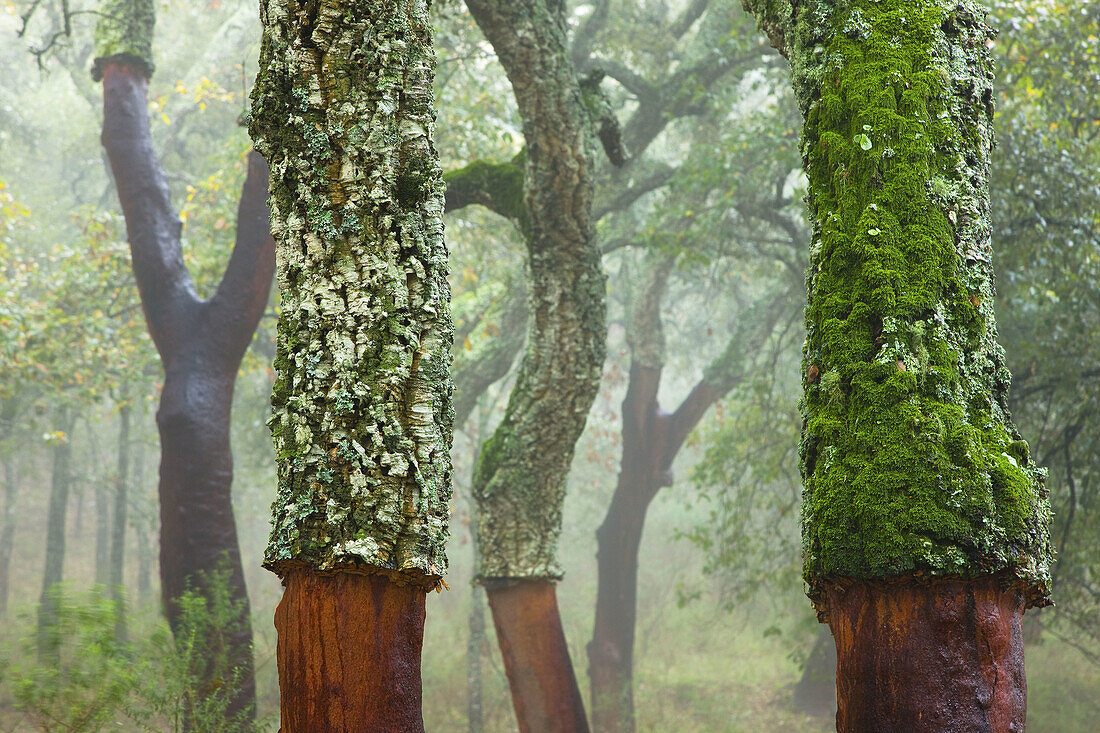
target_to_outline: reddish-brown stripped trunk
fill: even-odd
[[[1004,576],[986,576],[975,579],[917,579],[908,577],[887,581],[846,580],[826,590],[826,619],[835,635],[837,652],[837,733],[902,730],[913,733],[1022,733],[1026,714],[1026,680],[1024,670],[1022,619],[1026,600],[1018,584],[1007,585]]]
[[[563,630],[556,600],[555,582],[543,579],[489,580],[484,584],[516,711],[519,730],[523,733],[576,733],[589,730]]]
[[[226,573],[233,618],[227,630],[229,672],[239,675],[239,685],[228,693],[226,718],[252,718],[255,698],[251,641],[251,619],[231,500],[232,460],[230,445],[230,410],[237,371],[266,305],[274,271],[274,249],[266,203],[268,167],[255,151],[248,156],[248,171],[239,206],[235,247],[215,295],[206,301],[197,296],[183,261],[180,236],[182,227],[151,141],[147,109],[147,69],[128,55],[97,60],[96,72],[102,75],[104,100],[103,140],[125,218],[135,277],[149,329],[166,373],[156,420],[162,441],[159,490],[161,529],[160,560],[163,604],[174,632],[179,632],[182,619],[178,599],[187,589],[212,598],[208,585],[216,576]],[[209,665],[201,677],[214,683],[214,669]]]
[[[425,589],[412,585],[399,585],[387,576],[344,572],[320,573],[305,568],[288,571],[283,579],[285,590],[274,617],[278,633],[277,660],[280,683],[280,708],[283,733],[356,733],[362,731],[393,733],[421,733],[424,729],[421,708],[421,651],[425,614]]]

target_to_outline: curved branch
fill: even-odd
[[[523,232],[529,232],[530,221],[524,197],[524,170],[525,152],[520,152],[511,161],[500,163],[481,160],[473,161],[462,168],[444,173],[444,180],[447,186],[445,197],[445,212],[452,212],[473,204],[482,205],[497,214],[510,220]]]
[[[178,334],[184,332],[200,302],[183,261],[180,240],[182,224],[170,200],[168,186],[153,149],[146,106],[148,80],[139,64],[128,63],[123,57],[104,62],[102,69],[104,116],[101,140],[107,153],[125,219],[135,276],[152,338],[162,356],[166,359],[176,351]]]
[[[237,365],[251,340],[268,302],[275,266],[275,244],[270,227],[270,214],[267,204],[269,169],[265,159],[253,149],[248,155],[248,170],[239,203],[235,245],[222,279],[214,296],[204,307],[210,337],[220,343],[219,355]]]

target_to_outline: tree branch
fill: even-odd
[[[209,336],[223,345],[218,353],[237,365],[251,340],[268,302],[275,266],[275,244],[270,227],[270,214],[267,204],[269,172],[267,163],[259,153],[253,150],[248,153],[248,169],[239,204],[235,245],[222,279],[214,296],[204,307],[205,323],[210,329]]]
[[[121,60],[110,60],[103,68],[104,119],[101,139],[109,160],[126,223],[135,276],[151,334],[159,352],[166,359],[175,352],[175,341],[190,323],[200,302],[183,261],[180,240],[182,225],[170,200],[168,186],[153,149],[146,106],[148,79],[140,68]]]

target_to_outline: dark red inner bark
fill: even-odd
[[[581,698],[560,619],[554,582],[540,579],[487,580],[485,587],[511,690],[519,728],[522,733],[581,733],[589,730]]]
[[[275,625],[278,632],[277,659],[280,687],[281,730],[286,733],[372,732],[417,733],[424,731],[422,716],[421,654],[425,613],[425,589],[411,585],[398,585],[386,576],[341,572],[322,574],[306,569],[291,569],[284,576],[284,595],[275,613]]]
[[[232,464],[229,435],[232,399],[237,370],[265,308],[274,272],[274,247],[266,202],[268,169],[260,154],[249,154],[248,171],[239,206],[235,247],[215,295],[207,301],[197,296],[183,261],[180,236],[182,227],[153,147],[148,121],[146,69],[127,57],[116,57],[102,63],[104,110],[102,138],[125,218],[135,276],[148,326],[164,366],[165,380],[157,416],[161,439],[160,498],[162,595],[171,626],[178,633],[181,621],[177,600],[188,588],[203,593],[216,574],[225,574],[234,611],[227,637],[229,662],[241,682],[228,699],[228,716],[250,715],[254,705],[250,613],[231,502]]]
[[[1026,714],[1026,690],[1022,630],[1025,599],[1021,589],[998,575],[980,578],[926,581],[910,578],[890,582],[850,581],[826,590],[826,618],[836,639],[838,708],[836,729],[841,733],[873,731],[910,731],[914,733],[969,733],[1023,731]]]

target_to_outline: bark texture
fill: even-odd
[[[147,109],[148,61],[128,52],[106,55],[115,47],[102,45],[93,73],[103,81],[104,119],[102,136],[126,222],[134,272],[149,330],[166,370],[157,418],[162,448],[159,489],[161,530],[160,561],[163,601],[173,630],[179,632],[181,619],[177,599],[190,588],[205,596],[214,576],[226,574],[236,613],[228,634],[229,662],[243,680],[227,702],[227,717],[251,716],[254,706],[250,613],[231,502],[232,464],[230,424],[233,390],[239,365],[267,303],[274,267],[274,245],[269,229],[266,196],[267,165],[258,153],[251,153],[239,207],[235,248],[214,296],[208,300],[198,298],[183,262],[180,238],[182,228],[151,142]]]
[[[838,730],[1023,730],[1025,689],[1020,623],[1024,608],[1049,604],[1051,552],[1045,471],[1035,465],[1005,406],[1010,377],[996,336],[988,179],[993,138],[993,63],[988,47],[993,37],[982,7],[970,0],[829,1],[742,0],[789,62],[804,121],[802,147],[812,231],[804,355],[804,427],[802,440],[804,576],[821,619],[830,622],[838,652]]]
[[[469,0],[466,4],[497,55],[514,89],[526,143],[523,191],[527,218],[520,221],[528,251],[529,329],[525,353],[502,422],[483,447],[472,486],[478,514],[479,564],[475,575],[483,582],[495,583],[499,579],[521,579],[518,587],[540,587],[562,576],[556,557],[569,465],[599,385],[605,350],[605,282],[591,230],[592,172],[586,149],[589,122],[576,73],[567,51],[567,29],[563,4],[554,0]],[[503,655],[509,657],[505,639],[525,640],[522,648],[560,650],[560,654],[537,660],[538,668],[538,682],[531,685],[518,668],[508,675],[520,730],[588,730],[551,587],[540,599],[554,608],[552,613],[526,615],[489,597]]]
[[[421,712],[421,651],[425,614],[425,593],[420,587],[397,584],[382,575],[368,575],[346,572],[319,574],[307,569],[289,570],[284,577],[285,592],[274,616],[278,634],[277,657],[281,694],[281,729],[286,733],[358,733],[365,730],[392,733],[416,733],[424,730]]]
[[[347,4],[333,1],[309,4],[270,0],[261,7],[265,30],[250,129],[257,146],[271,161],[272,222],[278,241],[278,276],[282,295],[271,425],[277,451],[279,490],[265,566],[277,572],[301,563],[319,570],[368,567],[419,577],[418,583],[430,588],[445,571],[448,504],[451,491],[450,436],[453,416],[449,373],[451,340],[441,172],[432,142],[434,57],[425,0]]]
[[[515,91],[526,142],[524,192],[531,233],[526,238],[529,256],[528,280],[530,321],[527,346],[502,424],[484,446],[472,489],[478,505],[481,560],[477,575],[482,578],[558,578],[562,573],[555,556],[568,468],[598,386],[604,354],[604,275],[590,229],[592,191],[591,168],[585,152],[587,118],[575,73],[567,54],[566,26],[561,4],[544,0],[470,0],[468,7],[497,54]]]
[[[973,580],[942,580],[856,581],[831,586],[825,591],[828,621],[836,637],[838,702],[837,729],[839,733],[902,730],[918,733],[964,733],[1024,731],[1026,712],[1026,685],[1021,622],[1026,598],[1020,584],[1004,574]]]
[[[746,0],[776,46],[790,60],[795,90],[805,119],[802,147],[813,233],[808,281],[807,338],[804,349],[805,425],[801,450],[805,488],[803,528],[806,581],[821,609],[820,581],[831,576],[879,577],[921,572],[939,576],[975,576],[1009,569],[1026,583],[1028,605],[1046,605],[1050,582],[1049,502],[1043,482],[1046,472],[1035,465],[1005,406],[1010,377],[996,335],[988,179],[993,136],[993,62],[987,46],[993,35],[981,6],[969,0],[906,0],[896,3]]]
[[[516,710],[519,730],[523,733],[575,733],[589,730],[583,707],[579,704],[580,694],[573,670],[559,615],[554,581],[548,579],[490,580],[485,587]]]

